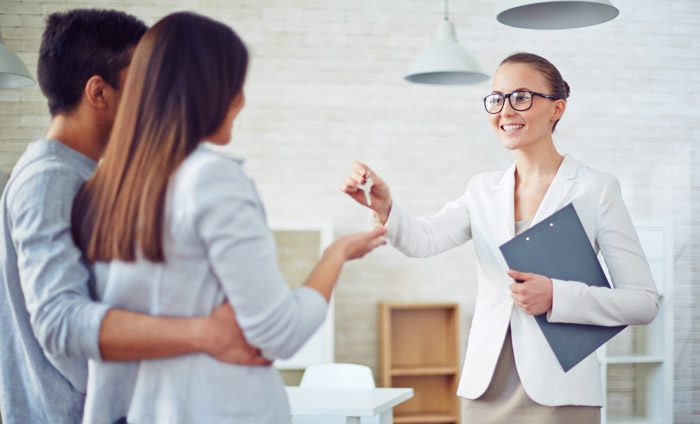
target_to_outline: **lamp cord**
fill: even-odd
[[[445,0],[444,3],[444,20],[447,21],[449,20],[448,15],[448,0]]]

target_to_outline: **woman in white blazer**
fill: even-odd
[[[352,175],[346,178],[343,190],[361,204],[366,204],[358,185],[372,177],[371,204],[376,220],[387,228],[389,242],[407,256],[425,257],[437,254],[473,240],[478,261],[478,294],[458,394],[466,399],[466,422],[492,423],[599,423],[602,398],[599,365],[594,353],[567,372],[563,371],[533,317],[545,313],[550,322],[589,324],[608,326],[648,324],[658,313],[658,296],[650,270],[615,178],[585,166],[569,155],[561,155],[554,146],[552,132],[565,111],[569,88],[557,69],[546,59],[529,53],[519,53],[506,58],[499,67],[493,79],[493,91],[483,99],[490,123],[502,144],[515,153],[515,163],[506,170],[475,175],[469,182],[463,196],[446,204],[439,213],[428,217],[412,217],[391,197],[388,185],[365,164],[354,162]],[[552,280],[546,276],[522,273],[509,269],[499,249],[501,244],[570,203],[574,205],[594,249],[604,257],[614,289],[591,287],[581,282]]]

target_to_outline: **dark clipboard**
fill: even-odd
[[[611,288],[573,205],[569,204],[509,241],[499,247],[509,267],[517,271],[540,274],[553,279],[582,282],[590,285]],[[535,318],[545,337],[565,372],[569,370],[626,327],[622,326],[609,327],[592,325],[561,323],[551,323],[547,321],[545,313]]]

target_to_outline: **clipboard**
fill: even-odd
[[[517,271],[540,274],[553,279],[582,282],[588,285],[611,288],[573,205],[569,204],[499,247],[510,269]],[[568,371],[626,327],[622,326],[609,327],[592,325],[547,322],[546,313],[535,317],[538,324],[564,371]]]

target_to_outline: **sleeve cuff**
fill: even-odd
[[[112,307],[109,305],[98,303],[93,303],[90,308],[86,313],[87,318],[79,330],[81,335],[82,354],[85,358],[99,361],[103,361],[99,347],[99,337],[102,324],[107,311]]]
[[[565,319],[566,311],[571,309],[570,300],[572,296],[568,296],[567,289],[567,285],[571,286],[571,283],[567,281],[552,279],[552,307],[547,313],[546,317],[548,322],[556,323],[559,322],[566,322]]]
[[[370,213],[369,218],[369,223],[372,229],[376,229],[384,226],[380,221],[378,214],[373,209]]]
[[[294,331],[290,332],[278,326],[275,330],[267,332],[264,336],[265,343],[260,344],[249,337],[249,342],[259,347],[262,351],[263,356],[270,359],[289,359],[300,349],[325,321],[328,305],[324,297],[316,290],[305,286],[301,286],[293,290],[295,308],[286,310],[280,318],[284,320],[298,320],[299,324]]]
[[[369,222],[371,227],[374,229],[382,227],[386,227],[390,231],[391,229],[396,227],[397,215],[398,214],[397,210],[401,212],[401,206],[397,205],[395,201],[392,201],[392,205],[388,215],[386,223],[382,224],[376,211],[370,210]]]
[[[303,285],[297,288],[298,294],[304,303],[305,306],[308,306],[310,313],[313,317],[318,318],[318,322],[324,322],[328,307],[328,303],[322,294],[316,290]]]

